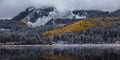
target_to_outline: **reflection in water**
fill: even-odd
[[[52,52],[49,54],[44,54],[43,57],[44,58],[47,60],[81,60],[81,59],[76,57],[72,57],[62,56],[61,53],[58,53],[58,55],[56,55]]]
[[[82,46],[84,45],[74,46],[39,46],[35,45],[37,46],[0,46],[0,60],[120,60],[120,46],[116,46],[110,45],[112,46],[102,46],[92,45],[94,46],[88,45],[86,45]]]
[[[49,55],[47,54],[44,55],[43,58],[51,60],[71,60],[69,58],[62,56],[55,56],[53,52],[52,51]]]

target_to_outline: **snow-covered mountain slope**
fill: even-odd
[[[13,18],[12,20],[19,20],[23,22],[28,22],[28,26],[36,27],[37,26],[44,25],[49,21],[53,19],[83,19],[83,18],[96,17],[105,16],[110,13],[106,12],[105,12],[93,10],[81,10],[67,11],[60,11],[58,10],[54,7],[49,6],[45,6],[43,7],[38,8],[34,7],[30,7],[26,9],[26,10],[22,12],[18,15]]]

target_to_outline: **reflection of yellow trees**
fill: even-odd
[[[43,55],[43,59],[44,58],[47,60],[80,60],[82,59],[78,58],[73,57],[73,58],[65,56],[61,56],[60,52],[58,56],[55,56],[53,52],[49,53],[51,54],[47,54]]]
[[[107,22],[106,23],[105,18],[101,17],[102,18],[89,18],[82,20],[79,21],[68,25],[64,27],[61,29],[54,29],[43,33],[43,35],[48,36],[46,35],[51,35],[49,36],[54,37],[55,34],[63,34],[69,32],[78,32],[86,30],[86,29],[96,27],[96,22],[102,25],[106,25],[112,22]],[[114,20],[119,18],[117,17],[110,17],[106,20],[110,21],[108,20]],[[95,22],[92,22],[93,21]]]
[[[59,56],[55,56],[53,52],[49,53],[51,54],[47,54],[43,55],[43,59],[44,58],[48,60],[72,60],[68,57],[62,56],[61,55]]]

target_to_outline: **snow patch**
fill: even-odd
[[[33,12],[29,13],[24,19],[21,20],[25,21],[24,20],[28,22],[28,26],[33,28],[41,25],[45,25],[46,23],[52,19],[60,19],[58,18],[63,19],[82,19],[87,18],[86,15],[88,14],[86,14],[82,16],[81,16],[78,14],[76,15],[71,12],[73,11],[60,11],[56,9],[53,10],[55,11],[49,12],[48,16],[41,16],[42,14],[40,13],[44,13],[38,8],[36,8]],[[36,17],[34,16],[35,14],[36,12],[39,16],[40,14],[39,19],[38,17],[34,23],[30,22],[30,18],[32,17]],[[30,11],[34,9],[32,8],[31,8]],[[44,9],[43,7],[42,9]]]

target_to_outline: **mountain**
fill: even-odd
[[[77,44],[86,43],[97,43],[95,42],[100,43],[110,43],[108,42],[112,43],[110,42],[114,43],[118,43],[120,41],[116,41],[120,39],[119,33],[120,31],[119,25],[120,23],[120,18],[118,17],[107,17],[109,18],[103,17],[102,18],[100,17],[98,18],[89,18],[81,20],[78,21],[64,26],[60,28],[57,28],[56,30],[56,28],[49,30],[45,32],[43,32],[43,35],[46,36],[50,37],[50,39],[54,40],[58,40],[67,41],[67,43],[79,43]]]
[[[77,19],[86,18],[86,16],[78,16],[73,14],[72,11],[63,11],[65,12],[57,10],[55,7],[45,6],[43,7],[38,8],[34,7],[30,7],[28,8],[27,9],[16,16],[11,19],[14,20],[25,22],[29,22],[28,25],[34,26],[34,27],[42,25],[44,25],[49,21],[53,19],[60,19],[58,18],[63,19],[74,19],[72,18]]]
[[[73,20],[78,21],[75,19],[81,19],[90,18],[101,17],[105,17],[109,15],[109,12],[100,11],[96,10],[80,10],[66,11],[60,11],[54,7],[48,6],[45,6],[37,8],[35,7],[30,7],[28,8],[24,11],[19,14],[13,18],[11,19],[14,20],[21,21],[26,23],[30,26],[36,27],[37,26],[44,25],[48,24],[48,25],[52,23],[50,21],[54,20],[53,19],[57,22],[62,23],[60,24],[65,24],[63,23],[64,21],[63,20],[69,21],[68,23],[71,23],[75,21]],[[70,21],[68,20],[72,20]]]
[[[100,11],[96,10],[75,10],[74,9],[73,14],[81,16],[86,16],[88,18],[93,18],[100,17],[104,17],[109,15],[109,12]]]
[[[113,12],[110,13],[110,16],[119,16],[120,18],[120,9],[118,10],[117,10]]]
[[[69,23],[73,23],[82,19],[84,19],[84,18],[98,18],[98,17],[107,17],[109,15],[109,12],[97,11],[97,10],[75,10],[71,12],[72,13],[72,16],[71,16],[72,18],[67,18],[67,19],[64,19],[63,17],[59,18],[59,19],[53,19],[47,22],[46,25],[52,25],[54,20],[54,23],[55,23],[59,25],[59,24],[69,24]],[[71,15],[71,14],[70,15]]]
[[[54,11],[55,8],[51,7],[46,7],[38,8],[34,7],[30,7],[28,8],[24,11],[19,14],[20,15],[15,16],[12,20],[27,20],[33,22],[35,22],[38,18],[42,18],[44,16],[48,16],[50,12]]]
[[[44,25],[50,25],[57,24],[58,25],[63,24],[67,24],[75,22],[81,20],[79,19],[54,19],[56,20],[53,19],[49,21]]]

